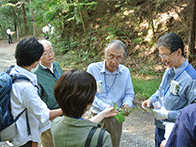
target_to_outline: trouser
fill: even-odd
[[[113,117],[108,117],[110,118],[106,118],[101,121],[101,127],[107,129],[108,132],[110,133],[112,141],[113,147],[118,147],[120,146],[120,142],[122,131],[122,123],[120,123]],[[92,113],[93,117],[94,116],[97,115]]]
[[[12,43],[12,39],[11,34],[8,34],[8,43],[11,44]]]
[[[52,138],[51,129],[50,129],[46,130],[46,131],[41,133],[41,147],[54,147]]]
[[[165,130],[160,128],[156,127],[155,132],[155,147],[160,147],[161,142],[164,140],[165,140],[164,133],[165,135]]]
[[[19,147],[38,147],[38,143],[37,142],[29,141],[27,143]]]

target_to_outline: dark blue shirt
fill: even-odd
[[[183,109],[181,113],[176,121],[175,125],[168,139],[167,143],[165,147],[196,147],[196,103],[192,104],[191,104]]]

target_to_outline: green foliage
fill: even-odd
[[[137,44],[140,45],[142,45],[140,44],[144,41],[143,40],[142,38],[135,38],[137,39],[133,39],[132,41]]]
[[[191,58],[195,56],[193,54],[189,54],[189,58]]]
[[[3,38],[7,28],[10,27],[11,31],[15,31],[16,32],[15,28],[18,28],[19,34],[19,36],[25,36],[23,35],[29,36],[27,35],[32,35],[33,31],[32,20],[32,16],[27,6],[27,3],[29,2],[21,1],[13,1],[1,0],[0,3],[0,23],[1,27],[0,29],[2,33],[0,36],[0,38],[2,34]],[[23,2],[24,4],[27,20],[27,25],[25,26],[29,26],[28,30],[25,30],[25,27],[23,14],[22,10],[23,10],[21,5],[22,5]],[[11,37],[16,37],[16,33]]]
[[[58,53],[56,54],[64,54],[71,50],[72,50],[78,47],[78,42],[73,40],[74,39],[68,40],[67,38],[65,39],[60,41],[55,44],[55,49],[56,47],[55,51]]]
[[[139,98],[140,100],[144,100],[148,98],[157,91],[161,82],[161,78],[158,78],[156,77],[149,80],[148,80],[141,78],[137,78],[132,76],[133,88],[134,86],[135,97]]]
[[[36,19],[37,23],[43,26],[49,22],[57,28],[56,30],[58,30],[60,29],[59,33],[62,34],[62,30],[65,25],[75,21],[76,24],[80,24],[82,23],[82,19],[80,13],[79,15],[79,10],[81,10],[81,13],[87,12],[89,10],[94,10],[96,7],[97,2],[96,2],[89,0],[80,0],[80,2],[79,2],[76,0],[68,1],[70,0],[65,1],[57,0],[46,0],[42,1],[38,0],[34,0],[33,3],[34,10],[38,9],[40,11],[36,11]],[[88,18],[88,15],[87,15],[82,16]]]
[[[113,102],[114,108],[114,110],[116,110],[122,114],[122,115],[126,115],[126,113],[122,108],[118,107],[116,103]]]
[[[140,65],[138,66],[140,67],[133,68],[135,67],[129,68],[129,69],[131,73],[135,73],[140,75],[143,76],[158,76],[158,77],[162,75],[162,72],[158,71],[156,71],[152,63],[148,63],[148,61],[146,60],[140,61],[144,64]]]
[[[102,29],[105,30],[106,30],[108,34],[106,37],[106,40],[110,41],[109,42],[116,39],[120,37],[120,38],[124,39],[122,38],[127,38],[127,34],[128,36],[127,32],[124,32],[118,28],[114,26],[109,26],[109,27]],[[128,34],[131,35],[131,34],[132,33]]]
[[[156,75],[157,73],[155,71],[153,66],[151,65],[153,64],[145,64],[140,68],[139,73],[141,75],[149,75],[147,76],[152,75]]]
[[[58,55],[60,50],[61,53],[63,51],[67,53],[62,56],[60,56],[60,60],[59,61],[61,65],[64,69],[69,68],[86,69],[86,68],[89,64],[93,62],[97,62],[100,61],[100,60],[95,53],[91,51],[87,51],[86,49],[81,48],[78,50],[79,49],[75,49],[79,47],[79,45],[77,41],[73,42],[72,40],[71,42],[65,41],[63,42],[58,43],[56,47],[54,48],[59,48],[54,50],[56,51]],[[82,47],[82,44],[81,45]]]

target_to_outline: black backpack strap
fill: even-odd
[[[27,129],[28,135],[31,135],[31,131],[28,117],[28,112],[26,110],[26,119]]]
[[[91,140],[97,128],[98,127],[93,127],[90,131],[86,140],[85,146],[83,147],[89,147],[91,142]]]
[[[97,147],[102,147],[102,145],[104,134],[106,129],[102,128],[99,134],[98,140]]]
[[[32,81],[27,77],[23,75],[15,74],[12,75],[10,75],[12,79],[12,81],[13,83],[19,80],[24,80],[30,82]]]
[[[16,65],[11,65],[7,70],[6,68],[4,72],[8,74],[10,74],[10,72],[15,66]]]
[[[29,82],[35,86],[35,87],[37,86],[33,84],[29,78],[23,75],[15,74],[14,75],[10,75],[12,79],[12,81],[13,83],[19,80],[24,80]],[[15,119],[15,121],[20,117],[25,110],[26,110],[26,119],[27,129],[28,135],[31,135],[30,123],[29,122],[27,108],[25,108]],[[39,89],[38,91],[38,96],[39,94]]]
[[[18,114],[14,120],[15,123],[21,115],[22,115],[25,110],[27,110],[27,108],[26,108],[19,114]]]
[[[26,107],[20,114],[18,114],[14,120],[14,122],[16,122],[22,114],[26,111],[26,119],[27,129],[28,135],[31,135],[30,125],[29,122],[27,109]]]

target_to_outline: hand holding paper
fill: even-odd
[[[159,120],[168,119],[168,117],[169,111],[164,108],[166,107],[163,106],[159,109],[153,109],[154,114],[156,119]]]

